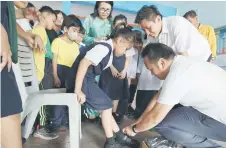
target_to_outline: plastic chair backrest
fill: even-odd
[[[19,66],[21,70],[21,74],[26,88],[28,94],[33,93],[35,93],[39,91],[38,82],[36,74],[36,67],[34,61],[33,52],[32,50],[25,41],[20,38],[18,38],[18,60]]]

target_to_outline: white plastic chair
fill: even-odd
[[[69,117],[70,139],[70,148],[80,148],[81,130],[81,106],[77,101],[76,94],[70,93],[66,93],[65,89],[53,89],[40,91],[38,85],[36,74],[36,70],[34,62],[33,53],[29,46],[22,40],[18,38],[18,63],[16,66],[14,63],[13,68],[21,96],[23,104],[23,113],[21,114],[22,122],[27,116],[26,120],[25,125],[22,131],[22,136],[27,139],[29,136],[36,118],[40,109],[44,105],[67,105],[69,109]]]

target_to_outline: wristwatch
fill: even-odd
[[[136,130],[135,132],[136,128],[136,124],[132,126],[132,128],[133,132],[137,134]]]

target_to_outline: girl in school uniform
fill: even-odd
[[[135,54],[135,52],[133,48],[129,48],[123,55],[119,56],[114,56],[112,65],[105,71],[101,74],[100,79],[99,85],[102,90],[113,100],[113,108],[112,112],[113,116],[118,124],[120,124],[120,121],[127,111],[128,102],[129,98],[129,92],[128,81],[126,76],[131,57]],[[125,27],[127,24],[127,18],[123,15],[119,15],[114,18],[113,25],[113,27]]]
[[[132,30],[126,27],[122,28],[116,27],[113,31],[109,39],[105,41],[102,41],[98,43],[94,43],[91,49],[88,50],[84,58],[80,62],[77,73],[76,77],[75,86],[75,92],[77,95],[78,102],[82,105],[84,102],[87,107],[95,110],[99,110],[101,113],[101,117],[102,123],[105,133],[107,139],[104,145],[104,148],[120,148],[124,146],[128,146],[134,148],[139,148],[139,142],[131,139],[122,132],[114,119],[112,115],[112,101],[99,87],[95,78],[96,76],[101,74],[105,70],[111,66],[113,62],[113,56],[121,56],[125,54],[126,50],[133,46],[134,38],[134,34]],[[114,132],[117,135],[114,139]]]

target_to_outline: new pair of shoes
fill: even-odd
[[[105,143],[104,148],[139,148],[140,146],[140,145],[139,141],[135,140],[131,138],[126,135],[123,136],[123,137],[119,139],[119,138],[116,137],[114,143],[111,143],[111,144],[107,142]]]

